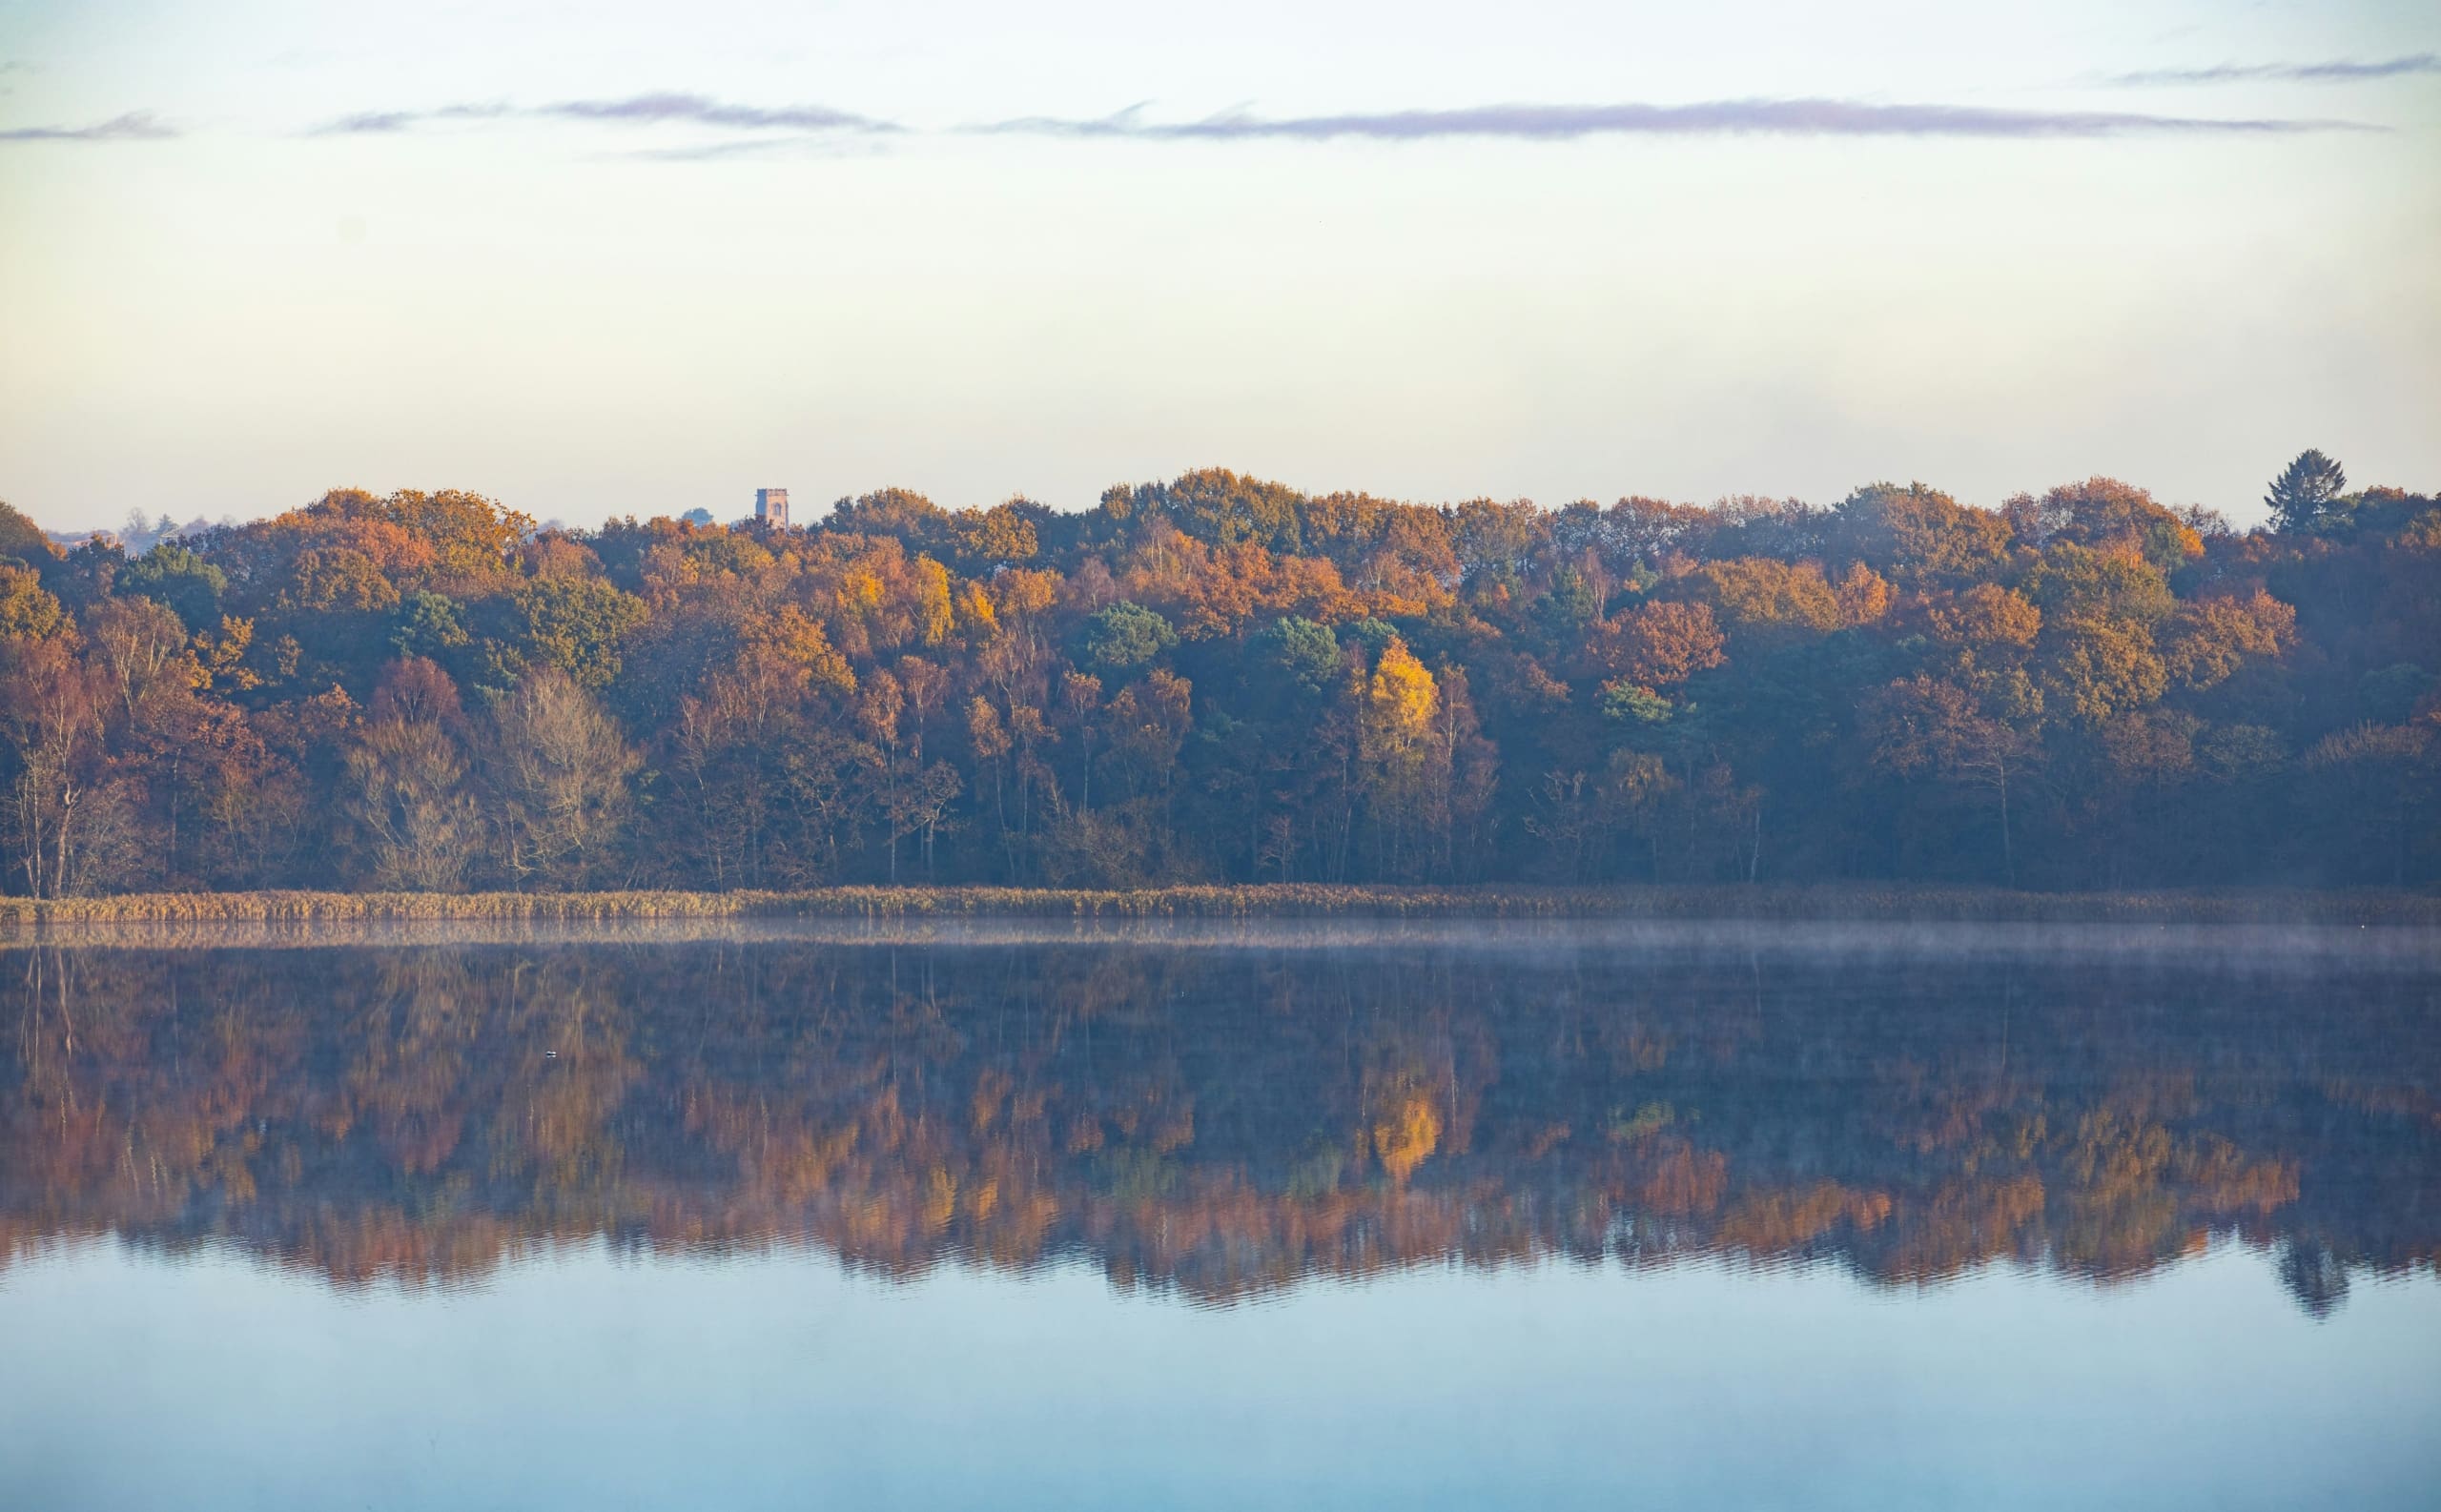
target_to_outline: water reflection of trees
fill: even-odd
[[[651,948],[447,947],[294,951],[18,949],[0,955],[0,1252],[50,1236],[113,1232],[164,1247],[221,1238],[345,1282],[462,1278],[528,1244],[595,1238],[655,1252],[810,1244],[894,1276],[953,1259],[1007,1268],[1089,1258],[1116,1281],[1221,1302],[1298,1281],[1452,1261],[1476,1267],[1555,1257],[1633,1267],[1713,1254],[1768,1265],[1831,1259],[1885,1283],[1930,1282],[2000,1258],[2105,1279],[2148,1272],[2227,1232],[2264,1248],[2303,1306],[2327,1314],[2358,1271],[2431,1267],[2441,1249],[2441,1119],[2431,983],[2398,977],[2248,978],[2205,970],[2013,969],[1565,956],[1556,965],[1435,951],[1289,953],[1038,947],[954,950],[711,944]]]

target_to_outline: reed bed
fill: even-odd
[[[1853,886],[1544,888],[1389,887],[1287,884],[1097,889],[984,887],[845,887],[797,891],[679,891],[411,893],[284,890],[136,894],[42,900],[0,896],[0,927],[17,932],[59,926],[457,922],[574,922],[754,918],[1326,918],[1330,917],[1876,921],[1932,923],[2258,923],[2441,926],[2441,896],[2403,891],[2230,890],[2044,894],[1986,889]]]

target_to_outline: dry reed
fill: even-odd
[[[769,917],[903,918],[984,916],[1055,918],[1447,917],[2067,923],[2282,923],[2441,926],[2441,895],[2395,891],[2230,890],[2037,894],[1986,889],[1852,886],[1549,888],[1345,886],[1289,884],[1096,889],[982,887],[843,887],[799,891],[680,891],[431,893],[287,891],[154,893],[43,900],[0,896],[0,926],[18,930],[58,925],[460,921],[527,922]]]

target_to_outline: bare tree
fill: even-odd
[[[33,897],[57,896],[68,890],[77,853],[80,812],[92,786],[91,767],[98,761],[102,732],[98,679],[63,640],[11,643],[5,675],[0,677],[0,737],[12,760],[2,813],[10,848]]]
[[[627,816],[630,781],[641,763],[614,723],[585,690],[554,667],[533,670],[498,707],[485,770],[499,863],[514,882],[537,879],[561,887],[584,881],[598,871]]]
[[[451,891],[463,884],[470,853],[481,837],[480,815],[474,797],[466,790],[467,762],[457,742],[437,719],[392,718],[370,724],[346,758],[347,791],[343,803],[373,881],[387,889]]]

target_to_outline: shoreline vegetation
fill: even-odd
[[[793,891],[378,892],[276,890],[134,894],[45,899],[0,897],[0,940],[51,928],[154,924],[554,923],[628,920],[807,919],[1417,919],[2103,924],[2332,925],[2441,927],[2441,895],[2397,890],[2228,889],[2042,893],[1973,888],[1708,886],[1578,888],[1284,885],[1173,886],[1126,889],[978,887],[851,886]]]

